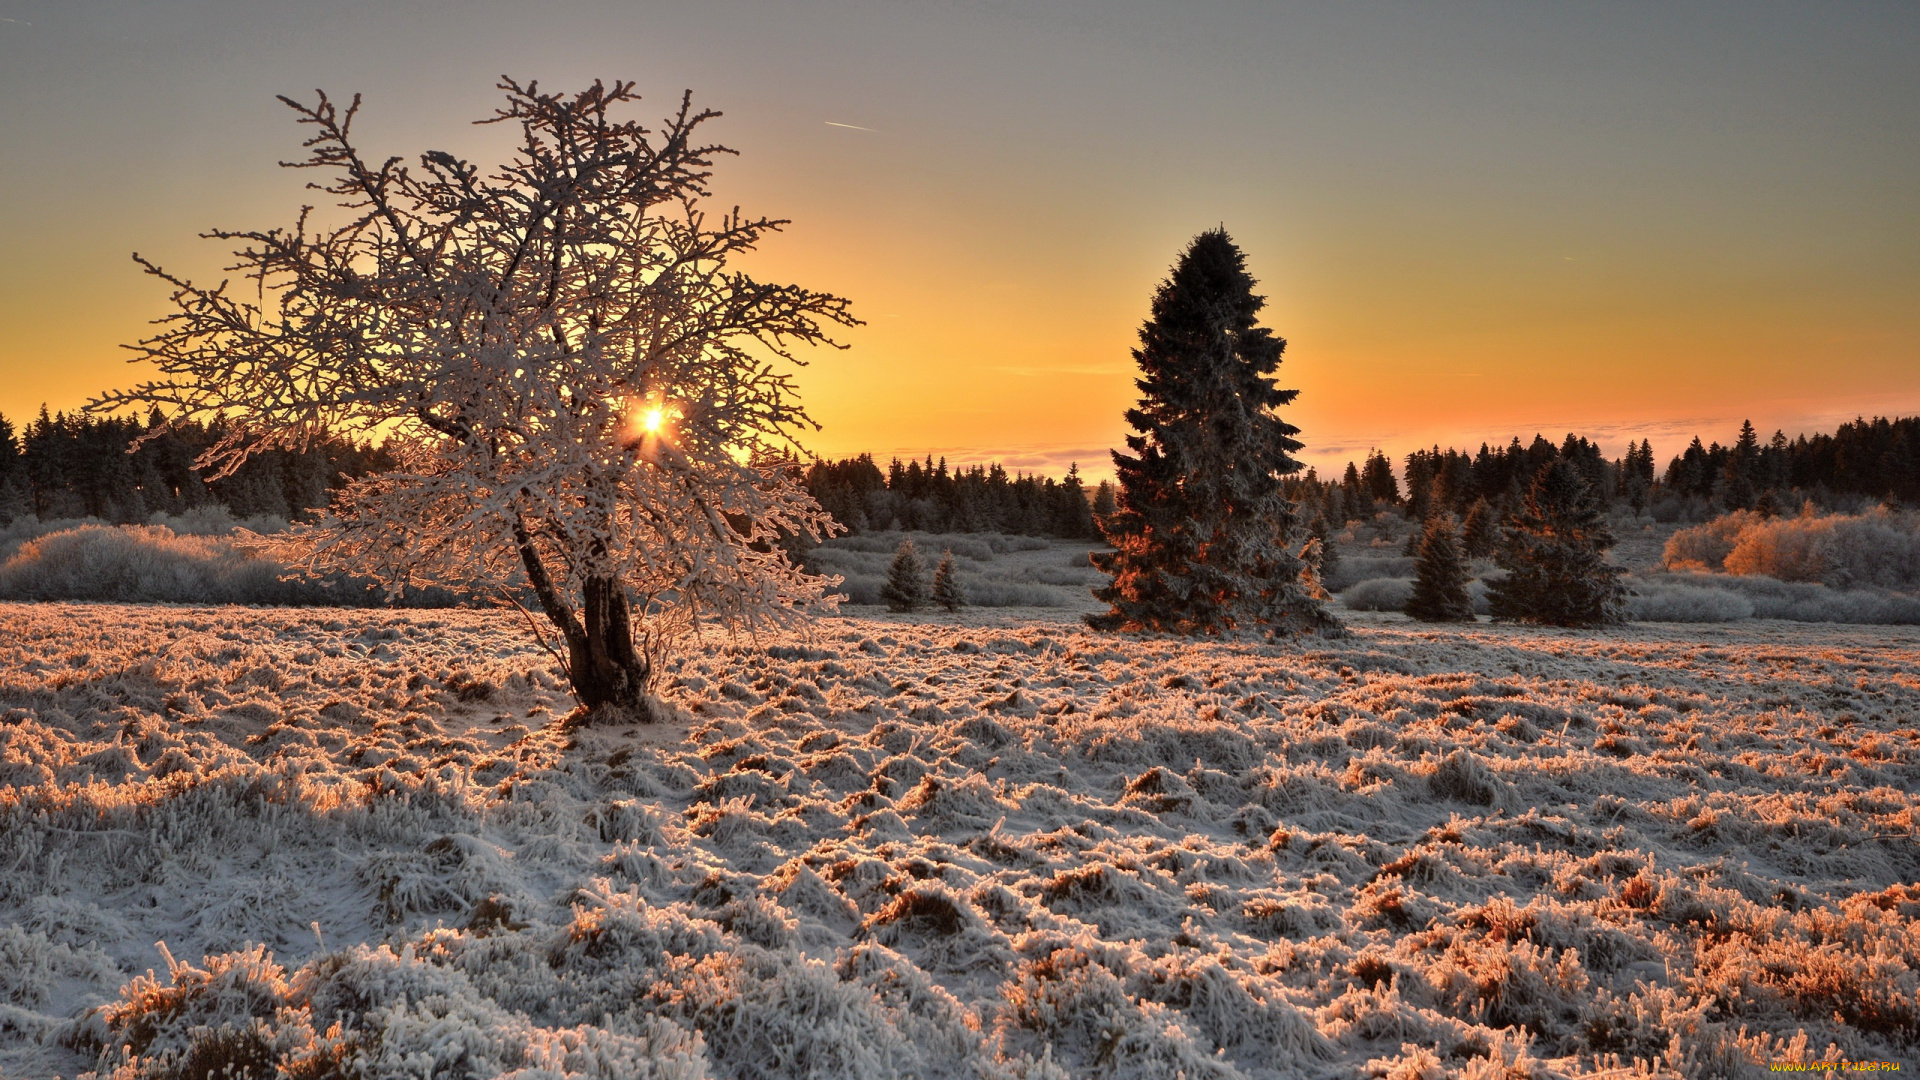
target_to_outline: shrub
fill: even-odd
[[[1330,592],[1343,593],[1352,586],[1367,580],[1383,578],[1413,578],[1417,559],[1401,556],[1347,556],[1340,559],[1335,568],[1323,578],[1323,584]]]
[[[1729,572],[1740,575],[1763,575],[1784,581],[1817,582],[1838,588],[1873,587],[1901,590],[1920,589],[1920,515],[1894,514],[1883,509],[1862,515],[1838,515],[1769,520],[1756,518],[1745,525],[1723,563]]]
[[[1407,578],[1373,578],[1353,585],[1340,594],[1341,601],[1349,610],[1362,611],[1403,611],[1413,592],[1414,582]]]
[[[288,577],[289,570],[275,559],[249,550],[235,539],[219,535],[180,535],[166,525],[118,526],[90,523],[46,533],[24,543],[0,565],[0,599],[36,601],[96,601],[139,603],[372,606],[386,602],[387,596],[370,582],[349,578]],[[402,602],[409,607],[451,607],[473,599],[436,587],[411,592]]]
[[[1752,602],[1737,593],[1717,588],[1666,582],[1637,583],[1629,600],[1629,609],[1634,619],[1649,621],[1691,623],[1737,621],[1752,617],[1755,611]]]
[[[291,590],[279,580],[285,570],[279,564],[254,557],[225,540],[202,536],[181,536],[164,526],[128,526],[84,525],[27,541],[0,569],[0,597],[27,600],[96,600],[125,602],[286,603]]]
[[[1817,582],[1840,589],[1867,587],[1900,590],[1920,589],[1920,515],[1895,513],[1883,507],[1861,514],[1805,515],[1788,519],[1769,519],[1759,514],[1739,511],[1677,533],[1667,542],[1662,563],[1669,570],[1723,570],[1742,576],[1760,575],[1789,582]]]
[[[1663,566],[1676,570],[1716,570],[1722,568],[1726,558],[1736,546],[1740,533],[1750,525],[1764,520],[1760,515],[1746,510],[1737,510],[1706,523],[1679,530],[1668,539],[1663,552]]]
[[[1803,622],[1879,625],[1920,625],[1920,598],[1870,589],[1839,590],[1815,583],[1785,582],[1758,575],[1717,575],[1690,573],[1635,578],[1630,604],[1634,617],[1651,621],[1674,622],[1712,622],[1756,618]]]

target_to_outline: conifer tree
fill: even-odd
[[[13,519],[29,513],[28,489],[25,464],[21,448],[12,422],[0,415],[0,525],[10,524]]]
[[[1070,539],[1086,539],[1096,535],[1094,517],[1076,463],[1072,463],[1066,477],[1057,487],[1054,516],[1050,531],[1052,535]]]
[[[1319,542],[1319,559],[1318,566],[1319,578],[1323,583],[1331,578],[1338,569],[1339,557],[1337,548],[1331,540],[1330,529],[1326,517],[1317,515],[1313,520],[1310,530],[1312,538]]]
[[[1759,445],[1756,431],[1748,419],[1743,422],[1738,438],[1722,470],[1720,489],[1721,500],[1728,510],[1751,509],[1755,499],[1760,460]]]
[[[879,594],[891,612],[911,612],[926,603],[929,597],[924,562],[910,537],[901,542],[889,567],[888,577]]]
[[[931,600],[951,613],[966,605],[966,598],[957,578],[957,572],[954,558],[950,550],[944,552],[933,574]]]
[[[1498,545],[1497,516],[1485,498],[1476,499],[1469,509],[1463,525],[1461,541],[1465,554],[1471,558],[1485,558],[1493,555]]]
[[[1097,486],[1092,504],[1092,511],[1096,524],[1100,530],[1104,531],[1106,519],[1116,510],[1116,500],[1114,484],[1109,480],[1102,480]]]
[[[1367,458],[1361,476],[1361,483],[1373,500],[1391,505],[1399,502],[1399,488],[1388,459],[1383,451],[1371,450]]]
[[[1216,634],[1240,628],[1279,633],[1340,633],[1339,623],[1301,583],[1302,564],[1294,549],[1297,513],[1283,488],[1284,478],[1298,469],[1296,429],[1274,413],[1298,394],[1273,382],[1286,343],[1255,321],[1265,299],[1256,295],[1242,255],[1223,228],[1196,237],[1157,291],[1134,358],[1141,368],[1139,405],[1128,411],[1130,454],[1113,452],[1119,488],[1118,507],[1106,522],[1107,538],[1118,550],[1092,555],[1094,564],[1114,579],[1094,594],[1112,609],[1087,621],[1097,629]]]
[[[1425,622],[1473,622],[1473,611],[1467,587],[1468,574],[1451,519],[1442,514],[1426,520],[1419,549],[1414,588],[1405,610],[1408,615]]]
[[[1597,500],[1576,464],[1559,458],[1541,469],[1508,522],[1505,541],[1496,558],[1508,576],[1490,584],[1490,602],[1495,619],[1561,626],[1592,626],[1626,621],[1626,588],[1620,581],[1621,570],[1604,562],[1603,552],[1614,543]]]

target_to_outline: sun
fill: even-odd
[[[662,406],[654,406],[647,409],[640,418],[640,425],[643,431],[649,435],[658,434],[665,420],[665,412]]]

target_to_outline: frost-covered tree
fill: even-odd
[[[1298,395],[1273,381],[1286,343],[1255,321],[1265,299],[1255,295],[1243,256],[1223,229],[1198,235],[1157,290],[1134,357],[1141,369],[1139,405],[1127,412],[1129,454],[1116,451],[1117,509],[1105,520],[1106,537],[1118,550],[1093,554],[1093,563],[1114,578],[1094,595],[1112,609],[1087,621],[1097,629],[1214,634],[1242,628],[1278,633],[1339,633],[1339,623],[1301,582],[1302,562],[1294,550],[1297,510],[1284,491],[1284,478],[1297,470],[1298,430],[1275,413]]]
[[[713,111],[693,111],[689,94],[656,131],[626,116],[639,97],[626,81],[558,94],[504,79],[505,105],[483,122],[512,129],[516,148],[501,166],[483,167],[438,150],[406,160],[366,156],[351,130],[360,103],[282,99],[311,132],[296,168],[313,170],[333,209],[302,209],[289,228],[207,234],[232,244],[247,289],[197,285],[135,256],[172,288],[176,310],[136,350],[163,378],[95,401],[93,408],[162,405],[174,421],[223,416],[229,425],[199,463],[215,476],[231,475],[255,454],[302,447],[330,432],[384,436],[398,468],[356,481],[337,494],[326,517],[285,541],[301,566],[371,575],[392,586],[451,582],[527,589],[563,638],[571,682],[583,705],[643,709],[657,651],[703,623],[749,627],[790,621],[823,604],[825,581],[793,567],[778,542],[783,535],[824,533],[830,523],[774,454],[810,426],[784,368],[800,345],[831,344],[826,325],[855,323],[841,297],[752,279],[729,265],[784,222],[704,210],[713,160],[730,149],[700,140]]]
[[[880,597],[892,612],[910,612],[925,604],[929,597],[925,563],[910,537],[902,540],[889,567],[887,580],[880,590]]]
[[[1338,572],[1339,562],[1339,555],[1337,547],[1332,539],[1329,525],[1326,516],[1316,514],[1310,526],[1310,535],[1318,544],[1316,569],[1319,580],[1323,583]]]
[[[1499,539],[1498,516],[1484,497],[1476,499],[1468,511],[1461,532],[1461,543],[1466,555],[1473,558],[1485,558],[1491,556],[1497,548]]]
[[[1541,468],[1507,524],[1505,539],[1495,559],[1508,575],[1489,584],[1490,607],[1495,619],[1563,626],[1592,626],[1626,621],[1626,588],[1620,580],[1622,570],[1605,562],[1603,553],[1614,542],[1598,500],[1576,464],[1562,457]]]
[[[1406,614],[1424,622],[1471,622],[1474,618],[1471,600],[1467,586],[1468,574],[1452,521],[1444,515],[1438,515],[1425,521],[1416,564],[1416,574],[1412,593],[1405,607]]]
[[[964,591],[958,582],[956,563],[951,551],[945,551],[933,574],[931,600],[950,612],[955,612],[967,603]]]

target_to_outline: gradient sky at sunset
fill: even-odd
[[[166,298],[127,258],[135,250],[196,276],[217,276],[221,251],[197,231],[289,223],[306,177],[273,166],[297,153],[299,134],[274,94],[365,93],[361,135],[375,151],[414,154],[430,145],[484,158],[500,131],[465,126],[491,109],[500,72],[570,88],[597,77],[637,79],[658,114],[690,86],[742,158],[721,163],[722,197],[796,222],[750,268],[849,296],[868,325],[846,335],[851,351],[818,355],[801,381],[821,453],[924,453],[1102,474],[1134,392],[1129,351],[1152,289],[1192,234],[1223,223],[1244,247],[1270,301],[1267,322],[1290,341],[1283,381],[1304,391],[1291,414],[1322,467],[1366,450],[1581,430],[1616,453],[1627,438],[1651,434],[1662,463],[1693,432],[1726,441],[1742,417],[1795,433],[1860,413],[1920,413],[1920,5],[1703,3],[1325,5],[1089,2],[583,3],[0,0],[0,412],[19,421],[137,377],[117,345],[139,338]]]

